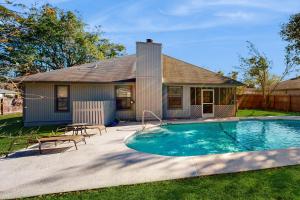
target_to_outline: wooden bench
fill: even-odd
[[[42,153],[42,144],[47,143],[55,143],[55,146],[57,142],[63,142],[70,141],[74,142],[74,145],[77,151],[78,147],[77,149],[77,143],[83,141],[86,145],[86,141],[84,136],[78,135],[63,135],[61,136],[54,136],[39,138],[37,138],[37,140],[39,144],[39,151],[41,155]]]

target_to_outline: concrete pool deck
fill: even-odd
[[[134,123],[122,123],[118,126],[108,128],[108,132],[100,136],[98,134],[87,139],[87,144],[79,143],[77,152],[73,147],[61,153],[47,154],[30,154],[26,151],[20,152],[5,159],[0,159],[0,199],[24,197],[45,194],[90,189],[147,182],[217,174],[261,169],[291,165],[300,164],[300,148],[295,148],[278,150],[254,152],[231,153],[214,155],[183,157],[172,157],[155,155],[138,152],[127,147],[124,143],[124,138],[129,135],[141,129],[141,125]],[[286,117],[283,119],[300,119],[299,117]],[[63,147],[68,144],[58,146]]]

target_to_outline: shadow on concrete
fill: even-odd
[[[53,154],[61,153],[66,151],[71,148],[73,147],[71,146],[69,147],[63,147],[47,149],[43,149],[41,155],[38,149],[31,149],[20,151],[18,151],[9,155],[7,158],[11,159],[13,158],[17,158],[33,156],[39,156]]]
[[[280,150],[267,151],[247,152],[237,153],[223,154],[207,156],[195,157],[195,165],[197,169],[198,176],[204,175],[208,175],[224,173],[228,173],[246,171],[263,169],[270,168],[300,164],[300,149],[282,149]]]

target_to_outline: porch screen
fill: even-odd
[[[169,86],[168,89],[168,109],[182,109],[183,105],[183,87],[177,86]]]
[[[201,88],[199,88],[191,87],[190,91],[191,97],[191,105],[201,105],[202,101],[201,103]]]
[[[220,95],[219,93],[220,97],[219,96],[220,100],[220,105],[233,105],[234,103],[234,94],[235,96],[234,91],[235,91],[234,88],[220,88]]]

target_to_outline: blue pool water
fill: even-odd
[[[300,121],[292,120],[240,120],[242,121],[230,122],[215,122],[203,123],[181,124],[166,125],[154,130],[149,130],[135,135],[129,138],[126,142],[127,146],[138,151],[155,154],[170,156],[188,156],[225,153],[232,152],[254,151],[280,149],[294,147],[300,147]]]

